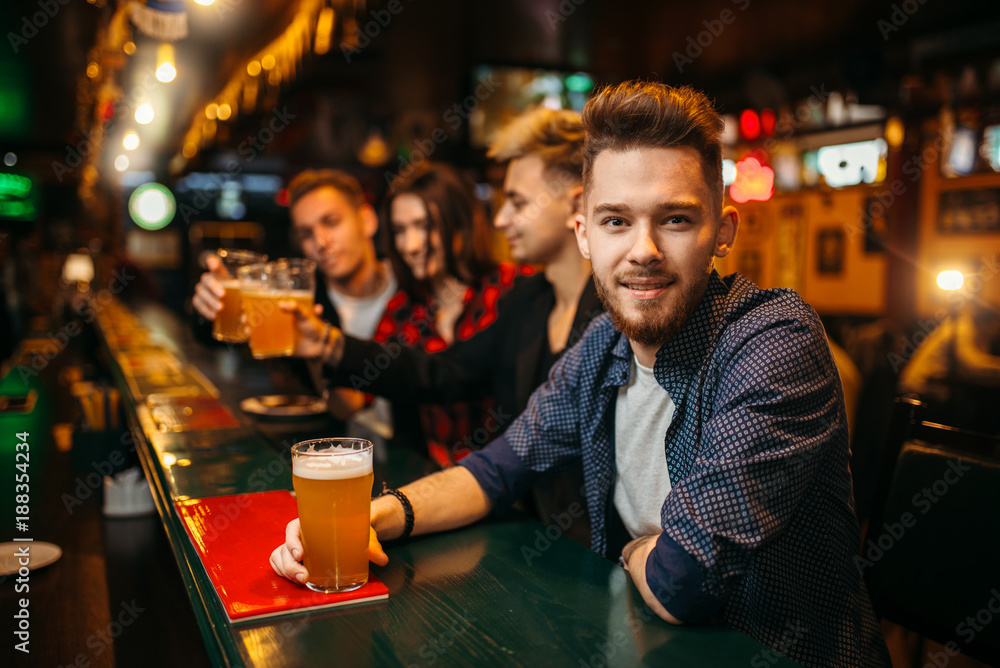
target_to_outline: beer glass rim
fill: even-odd
[[[256,270],[262,273],[266,273],[268,262],[257,262],[250,264],[244,265],[238,268],[237,271],[238,278],[242,280],[254,280],[247,277],[247,275]]]
[[[283,266],[290,267],[297,267],[303,269],[308,273],[314,273],[317,267],[317,263],[311,259],[305,258],[277,258],[266,263],[268,267],[276,269]]]
[[[373,443],[369,440],[361,438],[347,437],[326,437],[306,440],[295,443],[291,448],[292,456],[313,457],[342,456],[361,453],[367,453],[373,450]],[[344,450],[336,452],[326,451],[319,452],[313,451],[308,451],[308,448],[314,444],[323,443],[331,444],[332,448],[341,442],[361,443],[364,444],[361,448],[345,448]]]
[[[246,261],[246,264],[266,263],[270,257],[266,254],[243,249],[229,248],[218,248],[215,255],[225,259],[232,259],[239,262]]]

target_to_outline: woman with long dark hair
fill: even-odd
[[[517,274],[531,274],[530,267],[519,270],[512,264],[497,264],[491,250],[491,232],[485,214],[470,185],[456,169],[441,163],[424,163],[405,176],[398,176],[391,185],[383,206],[381,231],[383,251],[391,261],[401,289],[391,298],[374,337],[379,342],[395,341],[403,345],[422,346],[427,352],[437,352],[469,338],[495,321],[497,300],[512,287]],[[420,417],[430,454],[440,465],[447,466],[486,444],[489,438],[475,438],[491,432],[486,425],[492,400],[457,403],[445,406],[420,405]]]

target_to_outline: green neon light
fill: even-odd
[[[129,199],[128,208],[130,216],[137,226],[147,230],[158,230],[168,225],[171,221],[176,210],[176,201],[170,190],[161,184],[152,182],[141,185],[134,190]]]
[[[0,173],[0,198],[7,199],[21,199],[26,197],[31,193],[33,184],[31,179],[21,175],[6,173]]]

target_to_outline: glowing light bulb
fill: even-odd
[[[136,109],[135,116],[136,122],[143,125],[149,124],[154,119],[154,112],[152,106],[147,103],[143,103]]]
[[[943,290],[952,291],[960,289],[964,283],[964,276],[961,271],[953,270],[947,270],[939,273],[937,277],[937,286]]]
[[[159,81],[165,83],[173,81],[176,77],[176,70],[172,64],[168,62],[162,63],[164,64],[159,65],[156,71],[156,76]]]
[[[173,63],[175,59],[173,46],[169,43],[165,43],[160,45],[157,52],[157,65],[156,76],[158,80],[165,83],[173,81],[177,74],[176,69]]]

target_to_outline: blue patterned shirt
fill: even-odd
[[[717,621],[728,624],[805,665],[889,666],[889,657],[859,571],[852,562],[861,541],[853,509],[846,416],[840,382],[821,323],[813,310],[792,290],[761,290],[737,273],[723,278],[713,271],[704,297],[685,327],[657,353],[653,375],[677,405],[673,419],[662,439],[672,487],[661,508],[662,530],[646,564],[647,585],[670,612],[684,622]],[[544,474],[556,472],[574,459],[582,459],[594,551],[608,556],[606,516],[615,484],[614,421],[617,390],[629,380],[631,345],[605,315],[596,318],[580,341],[551,370],[548,381],[535,391],[526,410],[498,440],[459,463],[474,475],[498,511],[507,507]]]

